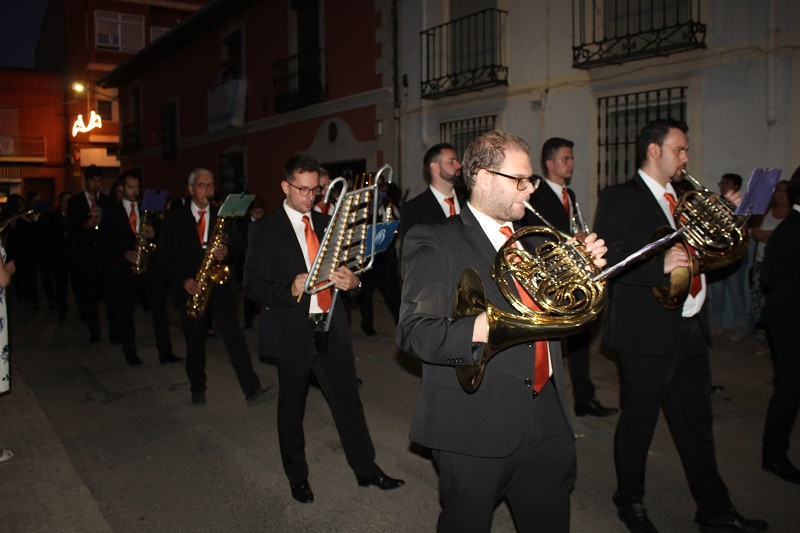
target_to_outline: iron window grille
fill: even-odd
[[[459,159],[463,156],[464,152],[470,143],[482,134],[495,129],[496,115],[485,116],[440,123],[439,128],[439,136],[440,142],[447,142],[451,144],[455,147],[456,154]]]
[[[503,42],[506,32],[507,12],[496,9],[487,9],[451,21],[420,32],[421,60],[421,97],[431,99],[477,90],[496,85],[507,85],[508,67],[504,65],[504,51]]]
[[[705,47],[706,25],[699,21],[700,0],[573,0],[573,68],[587,69],[610,64],[619,64],[633,60],[666,55]]]
[[[273,66],[274,104],[277,113],[299,108],[327,100],[326,67],[326,55],[324,49],[312,49],[298,54],[277,62]]]
[[[636,138],[641,130],[649,121],[661,118],[673,118],[686,121],[687,87],[673,87],[669,88],[599,98],[597,119],[598,135],[598,160],[597,164],[598,182],[598,192],[607,186],[622,183],[632,176],[638,167],[636,163]]]

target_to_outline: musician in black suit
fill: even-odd
[[[67,207],[71,193],[64,191],[59,196],[58,203],[52,211],[44,215],[46,242],[43,260],[46,266],[42,269],[51,279],[53,284],[59,321],[63,323],[66,319],[67,303],[67,290],[72,250],[72,245],[69,232],[67,217]]]
[[[302,503],[310,503],[315,498],[308,482],[309,473],[304,447],[303,417],[311,376],[315,376],[330,408],[348,464],[353,471],[359,485],[374,485],[384,490],[398,488],[404,481],[388,477],[375,463],[375,453],[358,393],[353,350],[349,326],[341,300],[337,297],[332,310],[330,289],[311,295],[306,294],[303,289],[311,263],[331,217],[312,210],[315,192],[319,192],[319,166],[315,158],[307,154],[298,154],[289,159],[285,168],[285,180],[280,183],[286,200],[278,210],[250,227],[250,239],[244,270],[245,294],[262,305],[259,323],[258,355],[277,359],[279,377],[278,430],[281,457],[293,498]],[[340,266],[330,277],[336,288],[345,291],[357,290],[360,280],[345,266]],[[333,313],[328,333],[321,331],[329,313]]]
[[[403,213],[401,218],[400,233],[401,240],[409,229],[419,223],[430,224],[444,221],[447,217],[459,214],[466,200],[465,196],[456,185],[461,179],[462,167],[458,160],[454,146],[448,143],[440,143],[430,148],[423,157],[423,175],[428,187],[425,191],[403,204]]]
[[[577,232],[579,237],[586,237],[582,228],[572,228],[571,220],[577,216],[575,193],[567,187],[567,181],[572,178],[574,158],[573,151],[574,143],[566,139],[555,137],[549,139],[543,144],[541,154],[541,166],[544,176],[531,198],[530,203],[547,221],[563,233],[570,235]],[[589,374],[590,364],[591,334],[590,330],[586,330],[564,339],[568,349],[567,361],[573,390],[574,410],[576,416],[608,416],[618,413],[618,409],[603,406],[595,396],[595,387]],[[527,211],[523,220],[524,225],[541,226],[547,225],[531,212]]]
[[[249,207],[247,215],[237,219],[238,230],[242,238],[244,245],[244,251],[237,262],[237,278],[243,281],[243,268],[247,245],[249,241],[248,234],[249,228],[252,223],[263,218],[265,213],[265,205],[264,200],[260,196],[256,195]],[[251,329],[256,315],[259,311],[259,307],[256,302],[244,295],[243,300],[244,325],[245,329]]]
[[[102,172],[95,164],[84,168],[84,189],[69,199],[67,209],[67,220],[73,247],[72,256],[72,277],[77,306],[82,320],[87,323],[90,333],[90,342],[98,342],[100,338],[100,331],[97,302],[102,293],[102,269],[103,259],[98,242],[102,208],[108,201],[108,197],[100,191],[102,183]]]
[[[145,271],[140,274],[134,274],[132,267],[137,261],[137,246],[138,236],[141,231],[148,243],[154,241],[156,234],[155,223],[157,219],[153,213],[148,223],[143,226],[140,198],[140,178],[132,174],[127,174],[122,177],[122,197],[120,202],[114,204],[108,208],[101,223],[101,229],[108,237],[112,260],[112,267],[115,271],[117,299],[119,306],[120,333],[125,360],[131,365],[140,365],[143,361],[138,357],[135,339],[134,321],[133,317],[139,291],[144,291],[149,303],[156,345],[161,363],[177,363],[183,359],[173,354],[166,308],[163,276],[154,253],[148,259]]]
[[[187,347],[186,371],[190,384],[192,405],[204,405],[206,401],[205,351],[208,332],[208,313],[212,315],[214,323],[218,328],[248,405],[254,405],[274,397],[271,387],[262,388],[258,377],[254,371],[251,358],[238,318],[238,292],[234,265],[237,257],[241,253],[243,244],[234,223],[226,220],[223,224],[220,244],[211,250],[214,260],[231,266],[227,281],[221,285],[209,280],[210,297],[204,314],[197,319],[187,316],[187,301],[202,289],[196,278],[210,243],[214,241],[217,209],[210,202],[214,192],[213,174],[207,169],[198,168],[191,172],[188,182],[191,198],[188,206],[176,205],[167,213],[161,231],[158,247],[158,256],[172,290],[173,298],[180,315]]]
[[[665,253],[634,264],[611,281],[606,321],[605,344],[620,353],[622,369],[622,409],[616,429],[614,451],[617,473],[617,491],[613,498],[619,516],[630,531],[656,531],[643,505],[646,460],[659,412],[663,408],[682,461],[691,492],[697,506],[695,520],[702,528],[717,528],[748,532],[766,529],[766,522],[743,518],[733,507],[726,487],[718,472],[712,429],[711,385],[708,348],[709,334],[704,302],[706,291],[705,276],[698,276],[685,302],[676,309],[667,309],[652,295],[652,287],[669,285],[669,272],[688,265],[689,259],[684,246],[674,245]],[[647,244],[657,228],[674,224],[671,210],[677,196],[670,182],[688,162],[688,128],[685,123],[671,119],[660,119],[648,123],[637,138],[638,173],[629,181],[603,191],[599,199],[594,229],[608,242],[608,259],[613,264]],[[735,194],[731,199],[737,202],[741,199]]]
[[[456,376],[456,367],[478,363],[487,341],[488,331],[486,313],[453,319],[452,312],[458,283],[465,269],[474,269],[479,275],[489,301],[504,313],[517,315],[489,274],[497,252],[525,212],[522,204],[533,191],[533,172],[527,144],[515,135],[493,130],[474,140],[464,154],[464,177],[471,197],[459,215],[437,225],[418,224],[406,235],[402,265],[404,283],[399,325],[396,336],[399,347],[423,361],[422,386],[410,436],[412,440],[431,449],[439,472],[439,492],[442,509],[438,523],[438,531],[490,531],[494,509],[501,499],[507,500],[519,531],[568,532],[570,516],[569,494],[576,478],[576,455],[564,388],[560,338],[538,343],[524,342],[499,351],[486,365],[482,382],[474,393],[464,392]],[[605,264],[601,257],[605,250],[602,240],[590,235],[587,246],[600,266]],[[525,249],[532,250],[536,242],[524,242]]]
[[[790,182],[789,194],[794,205],[790,212],[772,233],[766,247],[761,279],[767,294],[762,316],[766,324],[775,367],[774,391],[768,408],[763,435],[762,452],[762,467],[788,481],[800,484],[800,471],[789,461],[788,454],[791,433],[800,407],[800,355],[798,351],[797,327],[800,322],[800,312],[797,305],[800,300],[800,167]]]

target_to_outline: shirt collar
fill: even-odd
[[[664,196],[664,192],[669,192],[677,201],[678,197],[671,183],[667,183],[666,187],[663,186],[641,169],[639,169],[638,173],[655,198],[660,201]]]
[[[472,213],[473,213],[481,228],[489,239],[497,252],[507,239],[500,231],[501,226],[506,226],[510,227],[513,233],[514,229],[512,222],[508,222],[501,224],[479,210],[472,204],[468,200],[467,204]]]
[[[283,201],[283,207],[289,219],[293,226],[297,226],[303,224],[302,219],[304,216],[308,216],[312,228],[313,230],[313,222],[310,213],[302,213],[289,206],[286,200]]]

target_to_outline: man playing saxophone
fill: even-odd
[[[208,332],[208,312],[213,317],[213,321],[220,333],[248,405],[255,405],[271,398],[276,394],[270,387],[262,388],[258,377],[254,371],[251,358],[238,318],[238,295],[235,269],[231,268],[225,283],[203,287],[197,280],[208,280],[210,276],[203,270],[210,268],[215,261],[233,265],[244,246],[233,222],[217,224],[217,208],[210,203],[214,192],[213,174],[208,169],[198,168],[191,172],[188,181],[190,200],[186,205],[176,205],[166,214],[158,247],[159,257],[172,290],[174,301],[179,311],[187,347],[186,371],[190,384],[192,404],[203,405],[206,401],[205,349]],[[204,290],[211,291],[206,305],[194,317],[187,314],[187,301]],[[209,245],[214,261],[206,261]]]
[[[140,178],[133,174],[127,174],[122,177],[122,201],[109,206],[101,222],[100,231],[108,240],[117,287],[117,296],[119,303],[119,326],[123,352],[127,363],[133,366],[143,364],[137,353],[133,315],[139,291],[144,291],[150,305],[153,328],[160,363],[177,363],[183,359],[173,354],[167,316],[162,272],[156,260],[143,262],[140,252],[146,252],[155,236],[155,227],[144,220],[139,200],[140,192]],[[135,273],[133,268],[138,264],[145,268],[139,273]]]
[[[479,389],[466,393],[457,379],[457,368],[476,364],[481,358],[489,336],[487,313],[453,319],[453,304],[462,273],[471,268],[480,276],[487,300],[508,316],[520,317],[489,274],[497,253],[526,211],[523,205],[534,189],[529,147],[520,137],[501,131],[490,131],[472,142],[463,156],[463,173],[470,198],[459,214],[438,225],[416,224],[405,237],[402,261],[403,291],[396,339],[400,347],[423,361],[422,385],[410,436],[413,441],[431,449],[439,472],[439,492],[442,509],[438,522],[438,531],[490,531],[495,506],[503,499],[507,500],[519,531],[568,532],[570,519],[570,493],[576,477],[576,457],[573,434],[568,417],[559,338],[536,342],[523,342],[501,350],[487,363]],[[605,243],[592,234],[586,238],[586,248],[596,266],[604,266]],[[526,252],[535,249],[537,242],[522,242]]]

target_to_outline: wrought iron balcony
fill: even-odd
[[[130,155],[137,152],[142,149],[141,130],[141,125],[137,122],[133,122],[122,127],[121,152],[122,155]]]
[[[420,32],[421,46],[421,97],[431,99],[477,90],[496,85],[507,85],[508,67],[504,65],[504,49],[503,45],[506,29],[507,12],[496,9],[487,9]]]
[[[273,66],[274,101],[275,111],[279,113],[307,106],[327,99],[326,67],[325,49],[313,49],[295,55],[277,62]]]
[[[46,162],[46,138],[39,136],[24,136],[0,134],[0,161],[5,162],[40,163]]]
[[[628,61],[671,54],[705,47],[706,25],[699,22],[700,0],[573,0],[573,68],[587,69],[610,64],[620,64]]]

